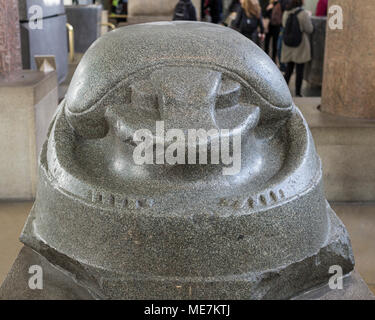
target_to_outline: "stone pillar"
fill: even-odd
[[[325,59],[321,111],[336,115],[354,118],[375,119],[375,100],[373,96],[375,91],[375,34],[374,30],[375,26],[375,0],[330,0],[329,6],[338,5],[342,7],[343,15],[343,30],[338,29],[334,30],[327,28]]]
[[[16,73],[22,70],[21,48],[20,41],[20,32],[18,8],[18,0],[0,0],[0,75],[6,78],[12,77]]]

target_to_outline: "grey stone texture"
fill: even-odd
[[[72,6],[66,6],[65,8],[68,22],[73,26],[74,30],[74,41],[75,51],[81,53],[86,52],[93,42],[99,38],[101,34],[102,9],[102,5],[74,5]]]
[[[163,22],[120,28],[101,37],[86,53],[78,66],[67,94],[52,122],[41,155],[37,198],[21,237],[21,241],[67,272],[96,298],[117,299],[287,299],[314,287],[328,282],[330,265],[340,265],[346,275],[353,269],[354,261],[347,232],[324,198],[321,164],[306,122],[294,104],[282,75],[266,54],[252,42],[234,30],[207,23]],[[155,122],[163,119],[166,128],[187,129],[230,129],[241,134],[241,171],[234,176],[223,176],[222,165],[136,165],[132,156],[135,144],[132,134],[139,129],[150,129],[156,145]],[[209,147],[215,139],[224,138],[221,132],[210,140]]]

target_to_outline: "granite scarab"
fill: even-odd
[[[218,299],[251,299],[288,298],[327,281],[330,265],[341,265],[345,274],[351,272],[354,263],[349,239],[345,229],[325,200],[322,181],[322,170],[308,126],[292,99],[283,77],[271,60],[251,41],[231,29],[205,23],[165,22],[137,25],[119,29],[104,36],[95,42],[85,55],[75,73],[65,100],[61,104],[52,124],[40,158],[40,179],[36,201],[21,237],[22,241],[70,274],[96,298],[144,299],[163,298]],[[230,129],[241,134],[241,171],[231,176],[222,175],[221,165],[206,164],[166,165],[136,165],[131,157],[136,144],[132,138],[136,130],[146,128],[155,134],[155,121],[164,121],[166,128],[189,129]]]

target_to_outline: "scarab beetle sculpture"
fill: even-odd
[[[43,255],[53,264],[63,268],[96,298],[147,299],[161,298],[218,299],[251,299],[288,298],[327,281],[329,265],[341,265],[345,273],[351,272],[354,263],[349,239],[345,229],[329,206],[324,196],[321,165],[307,123],[293,101],[283,77],[271,60],[255,44],[233,30],[212,24],[181,22],[164,22],[138,25],[122,28],[105,35],[95,42],[84,56],[76,71],[67,94],[53,120],[40,159],[40,179],[36,201],[21,237],[24,243]],[[216,139],[241,137],[240,170],[232,175],[221,174],[225,164],[200,163],[192,164],[135,164],[133,154],[138,142],[133,139],[136,131],[146,129],[151,132],[152,148],[168,148],[170,142],[158,147],[156,122],[163,122],[164,129],[178,129],[185,133],[188,129],[218,130],[207,142],[209,151]],[[202,142],[196,141],[197,156]]]

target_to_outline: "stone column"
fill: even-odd
[[[21,48],[20,41],[20,28],[19,23],[18,0],[0,0],[0,75],[6,78],[12,78],[13,75],[22,70]]]
[[[374,18],[375,14],[375,0],[330,0],[329,6],[338,5],[342,7],[343,15],[343,30],[337,29],[333,30],[327,27],[325,59],[321,110],[326,113],[353,118],[375,119],[375,101],[374,97],[375,87],[375,22]]]

